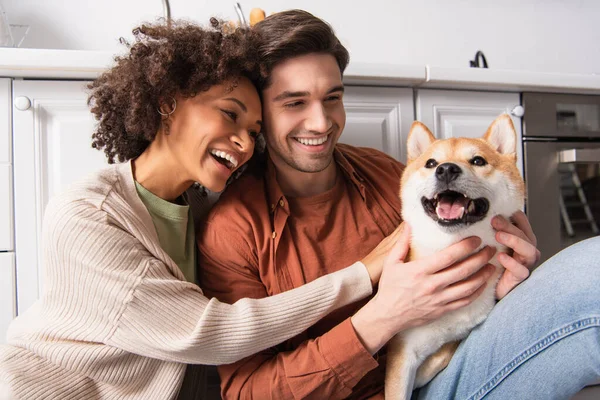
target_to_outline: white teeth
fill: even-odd
[[[236,159],[232,156],[228,154],[227,153],[227,157],[226,157],[228,161],[232,163],[234,168],[237,167],[238,163]]]
[[[467,211],[469,212],[467,213],[473,213],[475,210],[475,205],[473,201],[470,201],[468,207]]]
[[[233,156],[232,155],[220,150],[216,150],[212,149],[214,150],[210,150],[210,153],[216,156],[226,160],[230,162],[233,166],[235,168],[236,168],[238,164],[238,160]]]
[[[326,136],[318,139],[294,138],[299,142],[304,145],[315,146],[320,145],[326,142],[328,138],[329,135]]]

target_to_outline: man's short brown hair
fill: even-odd
[[[257,24],[253,28],[258,38],[258,53],[261,64],[261,73],[263,78],[260,85],[263,90],[270,85],[270,76],[274,67],[287,59],[312,53],[330,54],[335,57],[342,75],[349,62],[349,54],[346,48],[342,45],[329,24],[308,12],[301,10],[290,10],[273,14]]]

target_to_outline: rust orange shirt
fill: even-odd
[[[404,166],[380,151],[337,144],[334,155],[338,170],[336,183],[329,191],[309,198],[286,198],[278,185],[274,165],[270,162],[263,177],[248,174],[228,187],[217,204],[211,211],[198,236],[201,269],[199,273],[201,286],[206,294],[229,303],[245,297],[258,298],[273,295],[291,289],[348,266],[364,257],[401,222],[399,192],[400,176]],[[227,399],[291,399],[382,398],[385,361],[385,351],[381,351],[375,358],[368,353],[354,332],[350,318],[368,299],[335,311],[295,338],[234,364],[219,367],[223,397]]]

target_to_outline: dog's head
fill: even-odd
[[[485,220],[489,221],[493,216],[498,214],[509,216],[522,207],[524,199],[524,184],[516,165],[516,155],[517,135],[510,117],[504,113],[492,123],[482,138],[453,138],[437,141],[427,127],[418,121],[412,124],[407,143],[408,163],[402,177],[400,194],[403,206],[403,218],[412,225],[432,222],[445,231],[452,232]]]

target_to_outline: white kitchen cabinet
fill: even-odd
[[[523,176],[523,166],[522,133],[521,120],[517,109],[513,116],[513,110],[520,105],[520,95],[515,93],[471,91],[447,90],[440,90],[418,89],[416,93],[416,119],[424,123],[437,138],[462,137],[480,137],[484,135],[491,122],[502,113],[510,113],[517,133],[517,161],[519,170]]]
[[[12,179],[12,168],[10,164],[0,164],[0,244],[0,252],[13,250],[13,224]]]
[[[0,78],[0,164],[11,163],[12,156],[10,135],[11,131],[11,79],[4,78]]]
[[[0,345],[6,343],[6,332],[9,324],[16,315],[16,302],[15,279],[15,272],[14,253],[8,252],[0,253]]]
[[[406,136],[414,119],[413,90],[406,88],[394,88],[345,86],[344,103],[346,111],[346,125],[339,142],[358,146],[376,148],[403,162],[406,162]]]
[[[16,314],[16,300],[15,271],[13,247],[14,243],[12,174],[11,117],[11,79],[0,79],[0,345],[6,343],[6,331],[9,324]]]
[[[13,240],[12,175],[12,153],[10,136],[11,128],[11,79],[0,79],[0,252],[13,250]]]
[[[23,312],[39,297],[43,284],[43,260],[41,256],[41,233],[43,217],[46,204],[51,197],[64,189],[72,182],[106,165],[105,153],[91,148],[91,137],[95,123],[87,105],[86,82],[76,81],[13,81],[13,115],[14,193],[16,271],[18,315]]]

